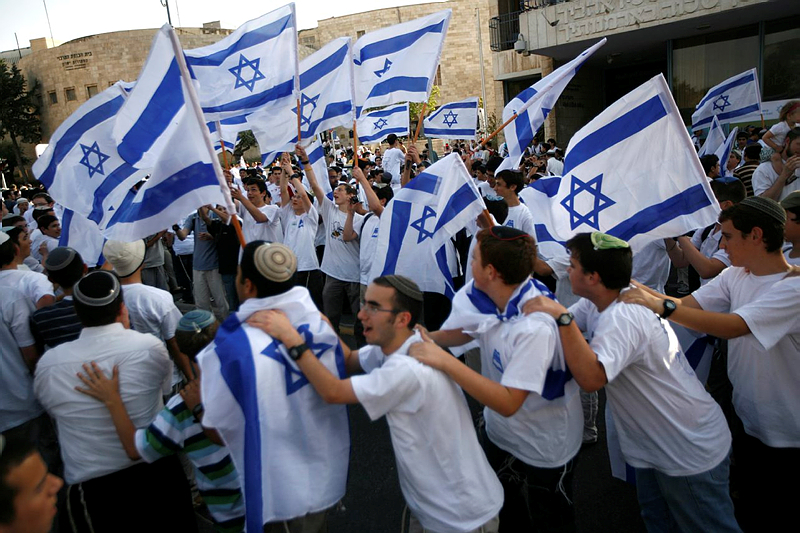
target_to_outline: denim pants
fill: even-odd
[[[730,452],[717,466],[705,472],[690,476],[669,476],[651,468],[636,468],[636,481],[638,498],[642,517],[649,533],[686,532],[698,532],[705,531],[718,533],[731,532],[741,532],[734,515],[733,505],[729,492],[729,474]]]

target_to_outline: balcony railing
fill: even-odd
[[[522,11],[528,11],[538,9],[557,4],[569,1],[571,0],[521,0],[520,5]]]
[[[500,15],[489,19],[489,25],[491,41],[491,51],[498,52],[513,49],[520,31],[519,18],[520,11]]]

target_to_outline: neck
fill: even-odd
[[[120,285],[129,285],[138,283],[142,283],[141,272],[141,268],[129,276],[124,278],[120,278]]]
[[[515,207],[521,204],[520,203],[520,202],[517,195],[513,193],[504,198],[504,199],[509,207]]]
[[[505,284],[501,280],[497,280],[493,286],[487,292],[487,294],[499,310],[504,311],[512,295],[518,287],[518,284],[512,285]]]
[[[612,290],[604,287],[600,287],[597,293],[592,295],[588,298],[597,308],[601,312],[605,310],[609,306],[617,299],[620,293],[619,289]]]
[[[392,340],[383,345],[379,346],[385,355],[390,355],[397,351],[406,341],[409,338],[414,334],[413,330],[405,328],[396,332]]]
[[[15,258],[14,260],[7,264],[0,267],[0,270],[16,270],[17,268],[17,259]],[[20,262],[21,264],[21,259]]]
[[[757,276],[764,276],[786,272],[791,268],[783,254],[780,250],[774,253],[765,253],[757,257],[753,258],[752,264],[746,266],[750,273]]]

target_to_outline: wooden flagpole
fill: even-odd
[[[480,145],[483,146],[492,139],[498,134],[509,124],[519,116],[515,113],[506,121],[501,125],[491,134],[485,138],[480,141]]]
[[[297,140],[298,144],[302,139],[301,130],[301,124],[302,110],[300,106],[300,98],[296,99],[297,105]]]
[[[353,138],[354,160],[354,166],[359,159],[358,152],[358,143],[357,126],[357,121],[354,120],[353,125]]]
[[[424,102],[419,116],[416,130],[412,140],[412,144],[415,144],[422,128],[422,126],[426,110],[427,110],[427,102]]]

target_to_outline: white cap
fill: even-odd
[[[108,240],[103,248],[103,256],[110,262],[118,276],[122,278],[128,277],[132,274],[143,264],[144,260],[146,247],[144,240],[140,240],[129,243],[127,242]]]

